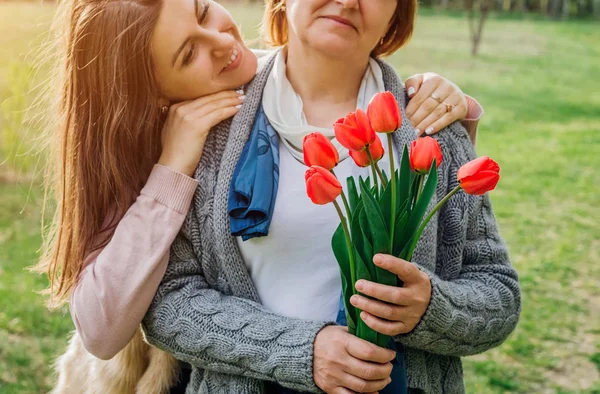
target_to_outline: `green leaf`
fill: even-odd
[[[391,183],[388,183],[379,201],[379,205],[381,209],[384,220],[386,225],[386,229],[388,229],[388,233],[391,226],[391,221],[396,219],[391,217],[392,216],[391,209],[392,191],[392,187]]]
[[[352,212],[353,217],[354,215],[359,201],[359,197],[354,177],[351,176],[347,178],[347,182],[348,194],[350,208]]]
[[[382,172],[383,179],[384,179],[386,184],[388,184],[390,181],[390,179],[389,179],[387,174],[385,170],[380,171]]]
[[[342,280],[342,289],[344,297],[344,302],[347,313],[348,326],[352,325],[356,327],[356,311],[353,305],[348,302],[353,293],[352,277],[351,273],[349,256],[343,227],[341,223],[340,223],[332,238],[332,249],[339,266]]]
[[[409,241],[410,237],[406,235],[405,228],[408,221],[409,216],[409,212],[404,211],[400,217],[398,217],[396,224],[394,238],[394,246],[393,255],[399,258],[401,252],[404,248],[405,244]]]
[[[397,188],[398,186],[398,193],[397,193],[399,204],[405,201],[409,198],[413,179],[414,178],[413,173],[410,167],[409,154],[408,147],[409,146],[405,145],[402,156],[401,161],[398,177]]]
[[[373,195],[368,192],[367,186],[363,183],[360,185],[361,189],[361,199],[364,205],[364,209],[367,217],[371,234],[371,240],[374,254],[381,253],[389,253],[388,245],[389,237],[388,230],[385,223],[382,212],[378,204]]]
[[[341,275],[345,312],[347,323],[348,329],[351,334],[356,334],[357,309],[351,304],[349,300],[352,295],[350,283],[346,279],[343,275]]]
[[[417,230],[421,223],[433,196],[435,195],[438,180],[437,173],[437,169],[434,160],[422,192],[411,213],[406,228],[405,233],[408,238],[407,243]],[[414,240],[414,243],[418,242],[418,238]]]
[[[357,274],[356,278],[358,282],[359,279],[364,279],[369,281],[373,281],[373,278],[367,266],[361,257],[359,253],[355,250],[355,261],[357,273]]]
[[[340,271],[342,276],[346,278],[350,283],[352,275],[351,276],[350,260],[348,252],[348,248],[344,231],[342,224],[340,223],[334,234],[332,238],[332,249],[337,262],[340,267]]]
[[[353,217],[353,221],[351,225],[351,232],[355,248],[360,255],[363,261],[372,261],[373,251],[371,243],[369,239],[370,237],[370,232],[368,229],[369,225],[364,211],[363,201],[359,201],[357,212]],[[376,278],[376,271],[373,269],[369,269],[370,273],[372,277]]]

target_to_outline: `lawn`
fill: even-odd
[[[500,348],[464,360],[468,393],[600,393],[600,252],[599,205],[600,165],[600,29],[598,24],[492,19],[486,27],[480,56],[474,60],[470,57],[467,25],[464,19],[425,12],[419,17],[415,36],[409,45],[390,59],[404,78],[417,72],[434,71],[448,77],[481,102],[486,112],[480,127],[477,152],[498,159],[504,177],[492,197],[502,233],[510,248],[512,260],[520,275],[523,292],[523,316],[515,333]],[[50,314],[45,308],[43,297],[35,292],[45,287],[45,280],[24,270],[35,262],[40,243],[41,190],[31,174],[41,168],[37,158],[27,153],[38,144],[33,140],[41,131],[40,123],[28,121],[25,128],[18,125],[42,109],[26,112],[34,92],[46,83],[46,71],[33,75],[34,61],[47,31],[53,10],[49,5],[0,3],[0,220],[0,394],[44,393],[53,385],[52,362],[64,349],[72,324],[66,308]],[[259,8],[231,7],[249,40],[255,38],[260,12]]]

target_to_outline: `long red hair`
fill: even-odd
[[[162,118],[151,52],[151,36],[162,6],[162,0],[72,0],[64,2],[57,20],[62,31],[61,41],[59,122],[51,138],[50,183],[57,205],[52,224],[46,238],[43,256],[35,268],[48,274],[50,281],[50,306],[57,306],[65,301],[76,284],[87,254],[107,244],[118,221],[139,194],[160,154]],[[107,235],[99,241],[99,235]]]

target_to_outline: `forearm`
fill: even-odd
[[[178,256],[190,256],[191,251],[177,252],[177,243],[172,249],[172,258],[163,282],[150,309],[143,322],[146,338],[150,343],[199,368],[222,373],[251,377],[262,380],[274,381],[285,387],[307,392],[320,392],[313,381],[313,343],[319,331],[329,323],[289,318],[272,313],[258,303],[246,299],[223,294],[209,287],[201,274],[198,261],[178,260]],[[182,248],[192,248],[188,245]]]
[[[169,174],[168,170],[163,168],[154,171],[145,189],[118,224],[110,241],[104,248],[91,254],[71,296],[70,310],[75,325],[87,350],[100,359],[110,359],[126,346],[135,333],[154,296],[168,264],[169,249],[185,218],[185,212],[195,189],[195,181],[183,178],[176,174]],[[171,206],[163,205],[163,200]]]

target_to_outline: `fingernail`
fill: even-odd
[[[236,94],[237,93],[241,95],[244,94],[244,90],[240,88],[241,89],[236,90]]]
[[[420,136],[421,132],[417,127],[415,130],[415,134],[418,136]]]
[[[389,377],[387,382],[389,385],[392,381],[391,377],[390,379]]]
[[[408,90],[408,94],[410,98],[411,97],[415,94],[416,91],[414,87],[410,87]]]
[[[239,97],[240,102],[241,101],[245,101],[246,97],[247,96],[243,95]]]
[[[378,254],[373,257],[373,260],[374,264],[380,265],[382,261],[382,256]]]
[[[427,135],[431,135],[434,131],[433,127],[428,127],[425,132]]]
[[[236,108],[239,109],[243,106],[240,104],[241,105],[237,105]]]
[[[359,290],[363,289],[364,283],[364,282],[360,280],[356,282],[355,287],[355,288]]]
[[[357,304],[358,298],[357,296],[353,296],[350,298],[350,302],[354,305]]]

